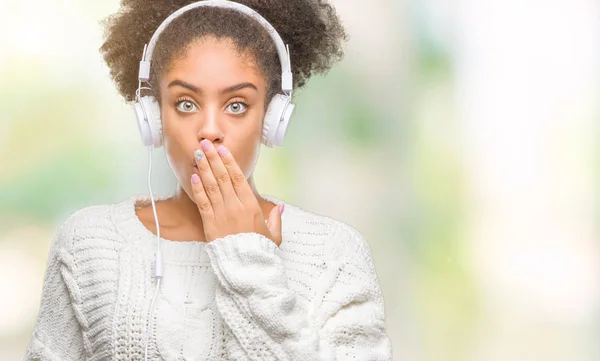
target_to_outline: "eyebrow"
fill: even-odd
[[[231,86],[220,91],[221,95],[239,90],[246,88],[251,88],[257,91],[257,87],[252,83],[248,82],[244,82]],[[202,90],[195,86],[186,82],[179,80],[173,80],[168,84],[168,88],[175,86],[180,86],[188,89],[198,94],[202,94]]]

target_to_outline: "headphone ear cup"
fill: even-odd
[[[150,128],[153,139],[154,146],[157,148],[162,146],[163,142],[163,132],[162,125],[161,112],[159,104],[153,96],[147,96],[148,107],[151,109],[150,114],[151,127]]]
[[[262,143],[268,147],[278,147],[283,145],[283,142],[291,116],[295,107],[289,96],[281,94],[276,94],[270,102],[264,117],[263,124]]]
[[[133,104],[140,132],[144,146],[152,146],[156,148],[162,146],[162,122],[160,116],[160,107],[154,97],[150,96],[145,96],[140,99],[140,101]]]
[[[152,146],[153,142],[152,143],[152,138],[148,121],[146,119],[145,111],[143,108],[143,104],[137,101],[133,103],[134,110],[136,117],[138,127],[142,140],[144,146]]]

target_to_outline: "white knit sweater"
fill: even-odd
[[[256,233],[242,233],[221,238],[209,243],[160,240],[164,257],[164,278],[155,306],[148,353],[150,360],[294,360],[391,360],[391,348],[384,319],[384,303],[368,245],[359,232],[345,223],[287,204],[282,219],[282,243],[279,248],[270,240]],[[38,318],[24,360],[72,361],[95,360],[143,360],[145,338],[151,300],[155,289],[153,270],[156,236],[143,225],[135,213],[136,200],[148,201],[147,196],[134,196],[116,204],[87,207],[74,213],[60,226],[49,253]],[[270,195],[260,195],[277,205],[283,202]]]

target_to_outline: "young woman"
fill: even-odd
[[[155,200],[152,196],[133,196],[119,203],[88,207],[74,213],[60,226],[49,253],[40,310],[25,359],[58,361],[109,360],[391,360],[391,348],[384,319],[384,304],[368,245],[360,233],[347,224],[308,211],[256,191],[252,176],[262,142],[269,145],[283,134],[273,135],[273,128],[289,122],[291,90],[302,86],[312,74],[326,72],[342,55],[342,45],[346,35],[333,8],[322,0],[245,0],[233,5],[228,1],[210,1],[199,7],[186,0],[122,0],[121,10],[108,19],[102,52],[121,95],[135,106],[145,144],[153,146],[163,145],[171,168],[179,184],[173,195]],[[144,47],[154,37],[156,42]]]

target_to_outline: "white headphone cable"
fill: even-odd
[[[157,215],[155,203],[151,186],[152,155],[152,149],[151,145],[148,149],[149,158],[148,175],[148,185],[154,216],[157,232],[157,247],[155,255],[155,271],[156,287],[151,304],[149,312],[148,325],[146,331],[146,336],[144,352],[144,361],[148,361],[148,352],[149,336],[153,319],[154,305],[160,287],[163,274],[163,268],[162,255],[160,249],[160,228]]]

